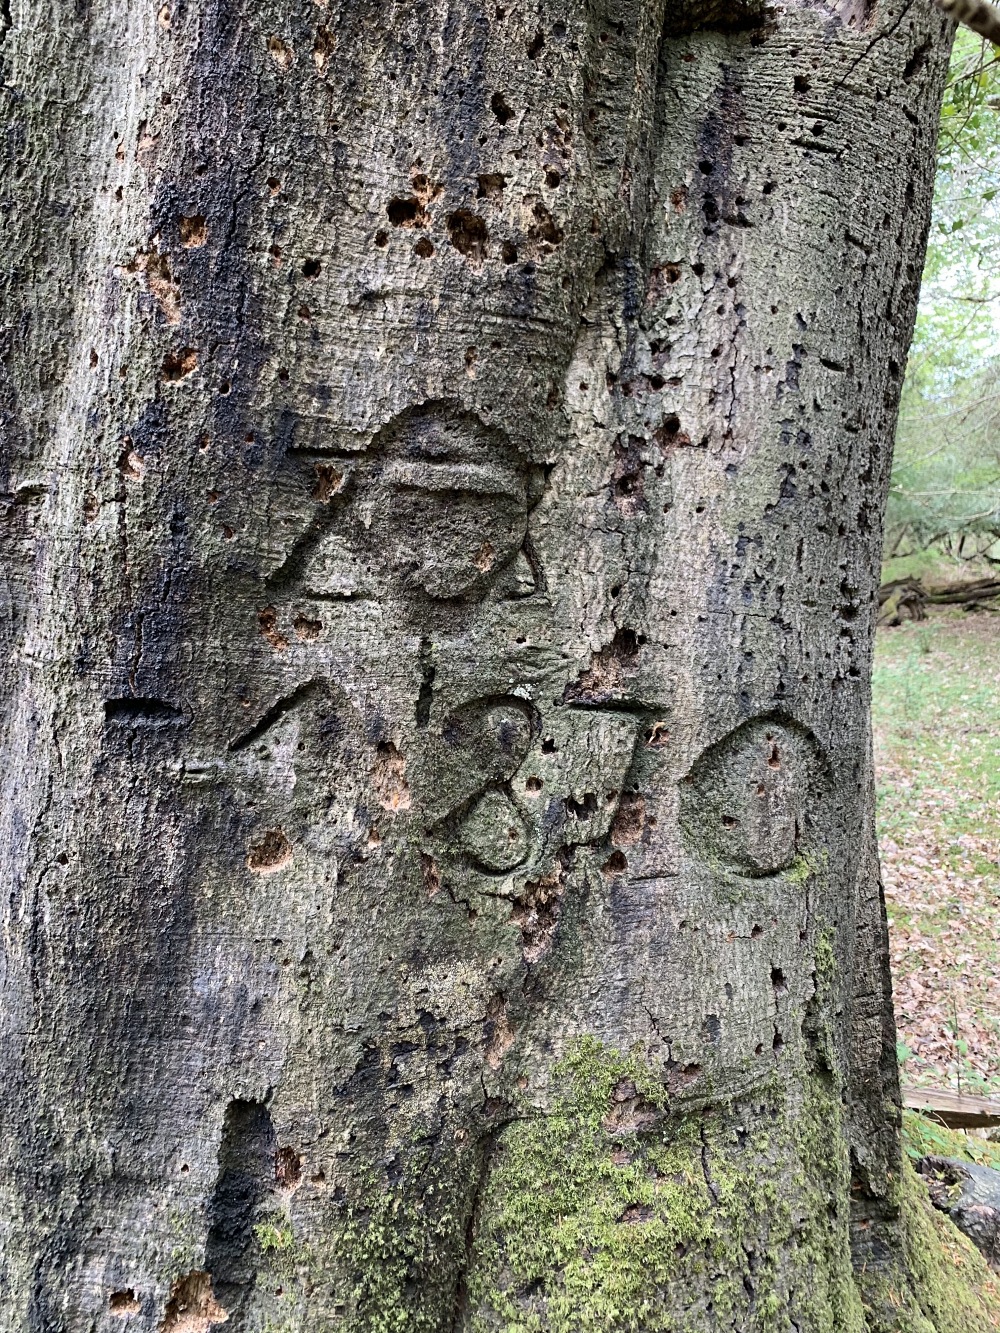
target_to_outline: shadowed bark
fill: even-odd
[[[897,1227],[894,1033],[874,835],[868,709],[884,492],[928,217],[937,112],[951,29],[926,3],[668,6],[660,0],[285,0],[12,2],[2,49],[5,115],[0,632],[3,636],[3,1171],[3,1330],[206,1330],[225,1319],[233,1330],[913,1329]]]

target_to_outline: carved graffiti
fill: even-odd
[[[545,874],[559,849],[606,840],[619,805],[637,737],[637,720],[630,712],[559,707],[544,717],[516,696],[472,702],[446,719],[426,750],[426,808],[432,836],[444,856],[465,861],[481,872],[501,876],[517,870],[519,878]]]
[[[701,855],[708,854],[736,873],[754,877],[775,874],[790,867],[806,846],[811,805],[824,786],[823,765],[816,740],[810,732],[788,719],[763,718],[747,722],[702,753],[681,787],[681,821],[690,845]]]
[[[315,597],[343,598],[392,594],[412,600],[479,602],[492,593],[503,598],[530,595],[539,579],[527,537],[528,513],[542,493],[544,470],[525,461],[502,431],[449,404],[434,404],[408,409],[377,434],[361,453],[339,456],[299,451],[298,462],[312,466],[311,497],[316,511],[269,580],[273,587],[294,586]]]

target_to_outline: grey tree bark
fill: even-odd
[[[873,821],[867,706],[883,497],[928,216],[936,117],[951,28],[924,1],[664,4],[664,0],[175,0],[6,0],[2,51],[5,114],[2,251],[3,1017],[2,1330],[511,1330],[927,1330],[897,1239],[897,1078]]]

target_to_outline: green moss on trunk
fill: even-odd
[[[868,1333],[989,1333],[1000,1328],[1000,1284],[977,1249],[945,1215],[933,1209],[924,1186],[908,1160],[904,1160],[897,1184],[901,1243],[901,1253],[891,1275],[866,1269],[858,1273],[858,1283],[864,1297]]]
[[[549,1114],[529,1116],[509,1127],[499,1145],[482,1204],[470,1292],[469,1328],[519,1333],[568,1333],[572,1330],[679,1330],[705,1326],[706,1319],[761,1333],[788,1329],[790,1314],[802,1329],[846,1333],[863,1328],[862,1311],[852,1282],[843,1201],[846,1197],[846,1151],[840,1131],[840,1099],[826,1080],[807,1074],[807,1097],[797,1106],[774,1085],[745,1103],[681,1114],[669,1106],[662,1086],[642,1060],[584,1040],[555,1068],[555,1099]]]

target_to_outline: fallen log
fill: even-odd
[[[919,579],[910,577],[886,582],[880,587],[878,601],[880,609],[879,622],[897,626],[906,615],[915,620],[925,620],[927,605],[965,605],[970,609],[1000,597],[1000,578],[987,577],[944,585],[924,586]]]
[[[959,604],[987,600],[1000,596],[1000,579],[983,579],[939,588],[928,588],[925,593],[926,599],[933,604]]]
[[[904,1087],[901,1092],[904,1107],[925,1113],[949,1128],[960,1129],[1000,1126],[1000,1100],[957,1094],[934,1089]]]

